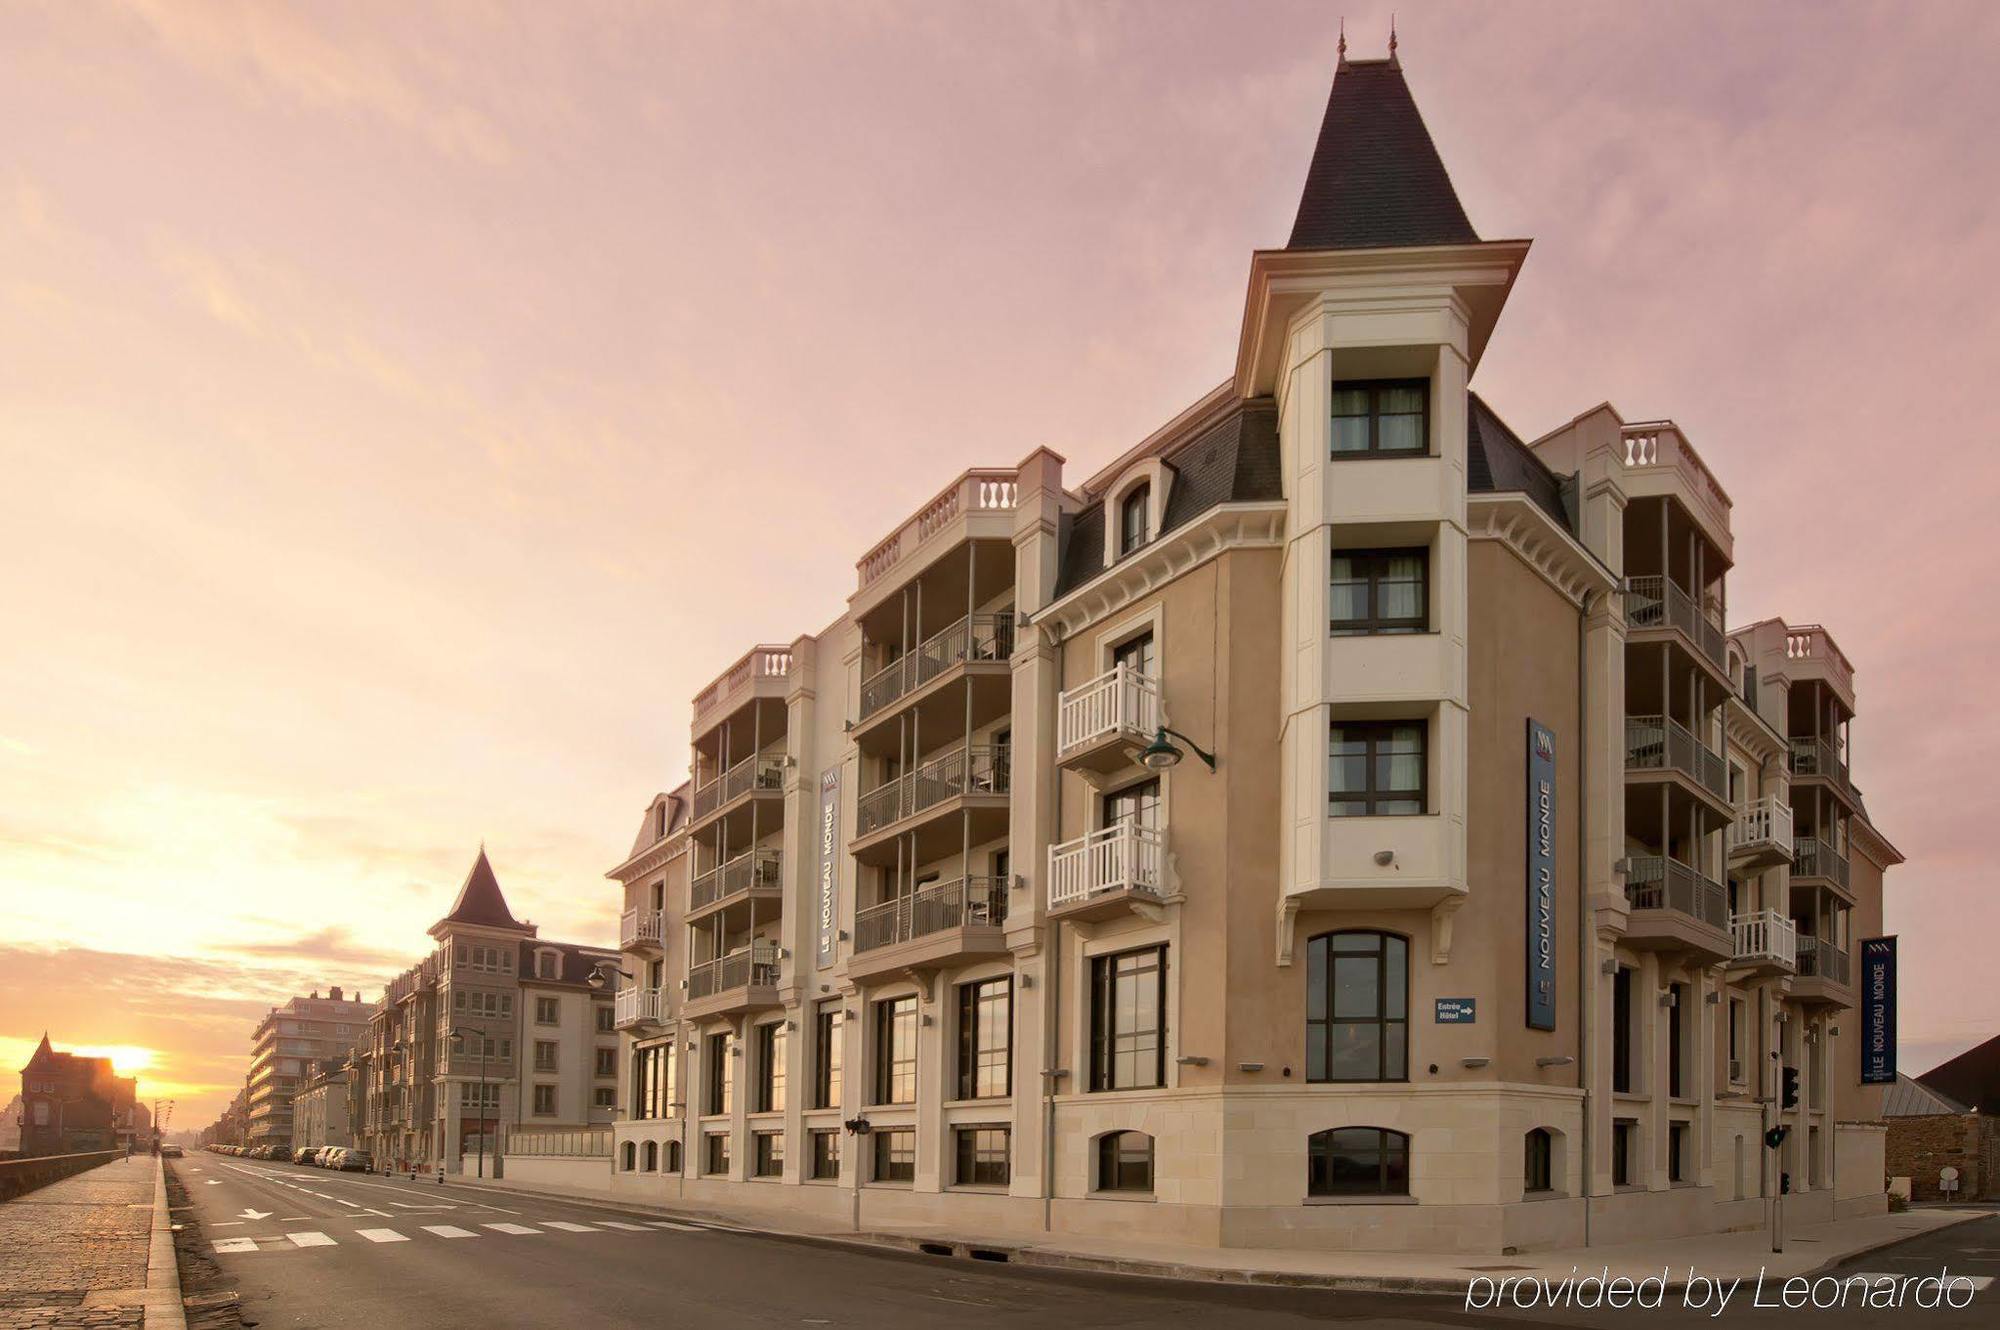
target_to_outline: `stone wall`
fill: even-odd
[[[1920,1203],[1947,1199],[1939,1190],[1939,1170],[1947,1165],[1959,1169],[1959,1190],[1952,1199],[1974,1200],[2000,1194],[2000,1120],[1971,1114],[1889,1118],[1885,1164],[1890,1177],[1910,1177],[1912,1200]]]

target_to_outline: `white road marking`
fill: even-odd
[[[211,1225],[211,1227],[224,1227],[241,1226],[244,1221],[240,1220],[235,1220],[231,1221],[219,1221]]]
[[[231,1237],[214,1241],[212,1249],[219,1254],[225,1254],[257,1251],[257,1243],[254,1238],[242,1237]]]
[[[596,1232],[601,1230],[589,1225],[565,1221],[555,1221],[544,1220],[538,1221],[543,1227],[570,1232]]]
[[[336,1245],[336,1240],[321,1231],[304,1231],[284,1234],[297,1247],[314,1247]]]
[[[645,1231],[645,1225],[606,1220],[607,1221],[598,1221],[603,1227],[628,1231]]]
[[[499,1232],[517,1235],[538,1235],[541,1231],[528,1226],[510,1223],[485,1223],[482,1227]]]
[[[356,1229],[358,1235],[373,1243],[405,1242],[411,1240],[406,1236],[392,1229],[380,1228]]]
[[[218,1179],[211,1179],[206,1180],[205,1185],[222,1185],[222,1180]]]
[[[414,1204],[391,1200],[390,1204],[405,1209],[438,1210],[446,1210],[458,1208],[454,1205],[446,1204]]]
[[[247,1207],[238,1217],[239,1221],[248,1220],[259,1220],[270,1217],[273,1212],[255,1210],[251,1207]]]
[[[1915,1271],[1894,1272],[1868,1271],[1839,1276],[1843,1281],[1860,1279],[1872,1282],[1882,1280],[1900,1281],[1913,1278],[1922,1277]],[[1954,1281],[1963,1280],[1969,1283],[1975,1291],[1983,1291],[1994,1284],[1994,1276],[1953,1274],[1949,1277]]]
[[[436,1226],[422,1226],[424,1230],[440,1237],[449,1238],[475,1238],[480,1235],[465,1229],[448,1225],[438,1225]]]
[[[336,1197],[335,1200],[342,1204],[359,1209],[360,1207],[358,1202]]]
[[[650,1227],[687,1232],[702,1232],[707,1231],[699,1226],[671,1221],[647,1221]]]

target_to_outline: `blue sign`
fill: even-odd
[[[1441,998],[1435,998],[1435,1024],[1476,1023],[1476,999],[1471,997],[1457,998]]]
[[[1862,995],[1861,1084],[1894,1084],[1897,1075],[1896,1022],[1896,936],[1862,940],[1861,946],[1862,974]]]
[[[1526,1027],[1550,1032],[1556,1028],[1555,849],[1556,789],[1555,736],[1552,730],[1530,718],[1527,722],[1526,929]]]

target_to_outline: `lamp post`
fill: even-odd
[[[485,1141],[487,1130],[485,1091],[487,1082],[486,1073],[486,1040],[483,1032],[466,1030],[462,1027],[452,1027],[447,1036],[460,1042],[462,1048],[464,1040],[469,1037],[479,1039],[479,1128],[477,1177],[483,1180],[484,1173]]]
[[[1170,741],[1169,736],[1180,739],[1213,773],[1216,768],[1216,756],[1204,750],[1181,732],[1162,725],[1158,727],[1154,738],[1138,755],[1142,764],[1155,771],[1167,770],[1178,765],[1185,755],[1179,747]]]

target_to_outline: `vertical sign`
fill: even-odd
[[[818,929],[816,959],[819,968],[832,967],[836,957],[840,842],[839,833],[841,766],[837,763],[821,774],[818,833],[819,869],[817,912]]]
[[[1553,731],[1530,718],[1527,722],[1527,764],[1526,963],[1527,969],[1526,1020],[1527,1028],[1552,1031],[1556,1028],[1555,906],[1555,737]]]
[[[1862,1005],[1861,1084],[1893,1084],[1897,1075],[1896,936],[1862,940],[1861,947],[1863,982]]]

